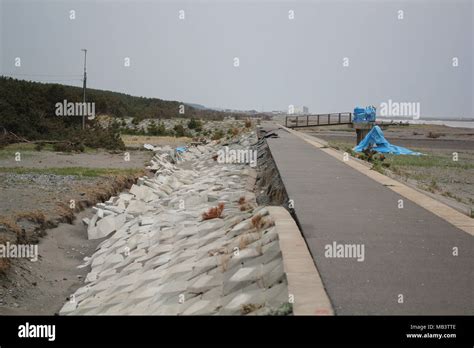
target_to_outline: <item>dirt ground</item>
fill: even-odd
[[[86,229],[81,219],[93,215],[89,206],[99,201],[104,201],[126,189],[141,175],[153,175],[144,169],[154,154],[150,151],[137,150],[142,148],[144,143],[175,146],[183,145],[185,139],[166,137],[148,137],[134,136],[126,142],[127,150],[117,153],[87,149],[85,153],[69,154],[54,152],[49,150],[35,151],[29,144],[15,144],[0,150],[0,232],[0,244],[8,241],[14,243],[19,235],[28,243],[38,245],[39,260],[35,262],[18,258],[9,259],[9,266],[5,269],[0,268],[0,315],[52,315],[58,312],[67,300],[67,297],[83,284],[88,268],[76,268],[83,263],[84,256],[90,256],[101,240],[88,241]],[[76,209],[70,210],[67,205],[72,198],[76,203]],[[9,224],[14,222],[20,231],[12,231]],[[15,156],[18,151],[21,155],[21,161],[15,161]],[[15,221],[19,215],[27,217]],[[128,162],[124,157],[128,151]],[[41,221],[33,221],[39,217]]]
[[[84,257],[92,254],[99,241],[88,241],[86,230],[81,221],[82,217],[93,215],[88,207],[96,202],[105,200],[130,186],[138,176],[145,174],[144,168],[153,155],[151,151],[126,150],[129,156],[126,161],[123,153],[111,153],[103,150],[76,154],[67,154],[44,150],[39,152],[20,144],[0,149],[0,243],[37,244],[40,257],[35,263],[27,259],[9,258],[9,266],[0,270],[0,314],[54,314],[60,309],[69,294],[82,284],[87,269],[77,269]],[[16,152],[21,152],[21,161],[15,161]],[[71,210],[70,201],[74,200],[75,208]]]
[[[390,126],[383,130],[385,138],[395,145],[411,148],[413,147],[429,149],[433,148],[437,149],[470,150],[474,150],[474,129],[470,128],[458,128],[435,125],[412,125],[408,126]],[[355,131],[347,126],[302,128],[298,130],[313,135],[327,141],[333,141],[344,142],[356,145],[356,140]],[[437,138],[429,138],[430,131],[432,136],[437,136]]]
[[[36,152],[22,149],[21,161],[17,162],[12,156],[7,156],[12,149],[8,148],[0,150],[0,195],[5,198],[0,200],[0,242],[8,241],[15,242],[36,243],[41,236],[45,228],[56,226],[60,222],[71,221],[74,213],[83,209],[99,201],[105,200],[111,195],[130,186],[137,177],[144,174],[144,167],[152,155],[149,151],[129,151],[129,161],[124,160],[123,153],[115,154],[104,151],[96,151],[92,153],[66,154],[49,151]]]
[[[82,265],[84,256],[89,256],[94,252],[96,247],[102,240],[87,240],[87,233],[86,228],[81,221],[83,217],[91,216],[91,209],[86,209],[78,214],[73,224],[62,223],[57,227],[47,231],[47,235],[42,238],[38,245],[39,259],[35,262],[25,259],[17,259],[11,260],[11,268],[7,275],[0,275],[0,315],[52,315],[58,312],[62,306],[67,300],[67,296],[72,293],[83,284],[86,274],[90,270],[86,267],[80,269],[76,266]]]
[[[98,168],[119,168],[124,169],[143,168],[146,162],[150,160],[152,154],[148,151],[126,150],[122,152],[114,153],[102,150],[95,150],[84,153],[67,153],[48,151],[43,151],[39,152],[31,149],[11,148],[9,147],[0,151],[0,168],[11,168],[15,167],[36,168],[54,168],[75,167]],[[15,161],[15,155],[17,151],[21,154],[20,161]],[[128,158],[125,153],[129,154]]]

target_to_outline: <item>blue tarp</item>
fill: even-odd
[[[353,122],[374,122],[376,118],[376,111],[375,107],[371,106],[368,106],[365,108],[358,107],[354,108],[354,115]]]
[[[363,152],[365,149],[370,148],[375,151],[382,153],[389,153],[399,155],[421,155],[421,153],[412,151],[406,148],[390,144],[385,138],[382,131],[379,126],[374,126],[369,132],[366,136],[353,150],[357,152]]]
[[[177,152],[182,153],[186,152],[187,151],[186,147],[177,147],[176,150]]]

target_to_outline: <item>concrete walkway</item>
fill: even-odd
[[[369,314],[418,314],[435,315],[474,314],[474,244],[472,236],[425,209],[285,130],[281,129],[276,131],[279,137],[266,139],[290,199],[294,200],[296,216],[334,309],[336,315]],[[363,262],[354,257],[330,258],[324,254],[333,244],[340,245],[354,244],[364,248]],[[263,129],[274,130],[279,127],[272,123],[263,123]],[[453,248],[458,248],[458,256],[453,255]],[[403,208],[399,209],[399,200],[403,200]]]

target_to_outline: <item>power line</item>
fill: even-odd
[[[11,76],[36,76],[55,77],[82,77],[82,75],[80,74],[32,74],[8,73],[4,73]]]
[[[42,79],[44,80],[35,80],[33,81],[40,82],[82,82],[82,79],[50,79],[46,80]]]

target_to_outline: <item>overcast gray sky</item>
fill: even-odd
[[[307,105],[313,113],[349,111],[356,105],[378,105],[388,100],[420,103],[422,117],[473,117],[473,50],[473,0],[348,1],[247,1],[50,1],[0,0],[1,74],[39,81],[51,81],[80,86],[83,60],[81,48],[88,48],[88,87],[111,90],[139,96],[154,97],[228,108],[242,109],[287,110],[289,105]],[[179,20],[179,10],[185,10],[185,20]],[[130,67],[123,66],[125,57],[130,57]],[[15,57],[21,58],[21,67],[15,67]],[[453,67],[453,57],[458,57],[459,67]],[[240,66],[234,67],[234,57],[239,58]],[[343,67],[344,57],[349,58],[349,66]],[[70,10],[75,10],[75,19],[70,19]],[[289,10],[294,10],[294,19],[289,19]],[[403,10],[403,20],[399,19],[399,10]]]

